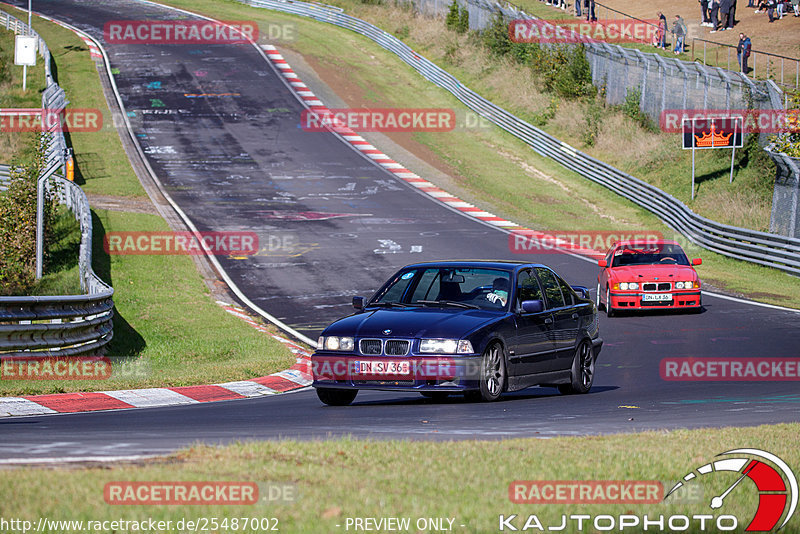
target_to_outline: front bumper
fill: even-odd
[[[311,358],[314,387],[369,389],[454,392],[479,389],[480,385],[480,367],[482,359],[479,355],[470,356],[412,355],[401,357],[377,356],[366,356],[350,353],[342,354],[327,352],[313,354]],[[381,366],[375,366],[374,362],[381,362]],[[396,369],[387,370],[390,365]],[[367,368],[366,363],[373,364]]]
[[[668,294],[672,296],[671,300],[665,301],[645,301],[645,295],[651,295],[654,293],[648,293],[632,291],[609,292],[609,298],[611,307],[617,310],[634,309],[640,310],[651,309],[675,309],[698,308],[702,306],[701,290],[682,291],[674,290],[666,292],[658,292],[658,294]]]

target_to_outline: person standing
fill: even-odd
[[[710,33],[715,33],[719,25],[719,19],[718,17],[720,4],[720,0],[712,0],[711,3],[710,9],[711,25],[712,29]]]
[[[581,6],[582,0],[575,0],[574,5],[575,12],[575,16],[579,18],[581,17]]]
[[[744,33],[740,33],[739,41],[737,47],[737,57],[739,62],[740,70],[743,74],[747,74],[748,70],[747,63],[751,50],[751,43],[750,38],[745,35]]]
[[[679,54],[685,51],[684,41],[686,36],[687,30],[684,20],[680,16],[676,14],[675,19],[671,32],[675,35],[676,43],[673,51],[675,54]]]
[[[775,20],[774,16],[776,5],[776,0],[767,0],[767,13],[769,18],[769,22],[771,23]]]
[[[794,17],[800,17],[800,0],[792,0],[792,4],[794,13]]]
[[[733,29],[733,28],[735,24],[735,17],[737,0],[731,0],[731,7],[729,13],[727,28],[728,29]]]
[[[698,0],[701,10],[702,22],[699,24],[702,26],[710,26],[710,20],[708,10],[709,5],[708,0]]]
[[[719,9],[719,26],[718,31],[723,31],[727,29],[728,19],[729,14],[731,7],[731,0],[720,0]]]
[[[584,5],[586,9],[586,21],[591,22],[596,22],[597,20],[595,13],[595,0],[585,0]]]
[[[667,21],[665,16],[662,12],[658,12],[658,32],[659,42],[658,46],[662,49],[666,50],[666,45]]]

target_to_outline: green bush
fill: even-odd
[[[657,131],[658,128],[648,115],[640,110],[641,90],[638,88],[630,88],[621,107],[623,114],[632,120],[641,127],[650,131]]]
[[[482,32],[482,39],[485,46],[495,55],[501,57],[507,55],[511,51],[513,43],[509,37],[508,28],[508,23],[501,13],[496,13],[492,19],[489,26]]]
[[[585,56],[583,45],[554,45],[548,48],[536,47],[532,63],[533,72],[541,79],[544,89],[564,97],[573,98],[579,98],[592,94],[593,90],[590,65]]]
[[[449,9],[445,19],[445,24],[448,29],[455,31],[457,30],[459,23],[460,15],[459,6],[456,0],[453,0],[449,7]]]
[[[469,13],[468,9],[465,5],[460,11],[458,22],[456,29],[457,32],[463,34],[469,31]]]
[[[773,136],[769,139],[775,143],[774,151],[784,153],[791,157],[800,158],[800,117],[797,110],[800,109],[800,91],[789,95],[789,102],[786,109],[794,111],[787,113],[787,122],[786,126],[787,132],[781,135]]]
[[[35,273],[36,213],[37,201],[37,182],[40,171],[44,163],[44,149],[46,145],[46,136],[39,134],[36,139],[36,149],[32,158],[26,163],[12,167],[6,191],[0,194],[0,295],[16,295],[25,294],[36,284]],[[55,198],[45,192],[44,208],[45,254],[52,239],[48,239],[55,219]]]

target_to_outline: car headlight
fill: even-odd
[[[639,286],[638,283],[634,282],[629,282],[628,285],[628,289],[631,290],[637,290]]]
[[[638,283],[634,282],[623,282],[619,283],[619,289],[622,290],[634,290],[638,289]]]
[[[354,337],[327,336],[329,337],[321,336],[318,341],[318,347],[322,349],[334,351],[352,351],[354,348]]]
[[[680,281],[679,281],[675,283],[675,288],[678,289],[684,289],[684,282]],[[690,286],[691,288],[691,283]]]
[[[421,339],[420,344],[420,353],[433,353],[452,354],[456,353],[461,354],[469,354],[474,352],[471,342],[467,340],[445,339]]]

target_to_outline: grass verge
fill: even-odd
[[[664,515],[731,514],[737,516],[741,533],[754,515],[758,491],[744,484],[726,500],[722,511],[708,510],[709,502],[737,480],[739,473],[716,473],[693,480],[681,500],[644,504],[581,505],[549,504],[517,504],[509,502],[509,485],[516,480],[632,480],[661,481],[668,489],[685,474],[709,462],[722,452],[745,446],[764,449],[784,459],[791,467],[800,464],[800,451],[794,444],[800,425],[788,424],[750,428],[731,428],[616,435],[597,437],[454,442],[342,440],[301,442],[287,441],[236,444],[221,448],[197,446],[168,458],[136,465],[95,468],[19,468],[0,472],[0,496],[6,517],[88,520],[159,520],[176,522],[204,518],[277,518],[280,532],[344,532],[348,518],[410,517],[414,532],[433,532],[434,528],[414,528],[418,518],[454,518],[452,531],[469,533],[498,532],[499,515],[518,514],[514,523],[520,531],[529,514],[535,514],[544,525],[559,526],[562,514],[607,514]],[[296,487],[293,502],[258,502],[250,506],[109,505],[103,500],[106,483],[123,481],[252,481],[265,488],[267,484]],[[798,532],[796,516],[783,531]]]
[[[443,182],[427,175],[411,161],[400,162],[464,199],[525,226],[554,232],[608,230],[623,232],[660,232],[671,238],[674,233],[653,216],[608,190],[564,169],[550,159],[540,157],[519,140],[495,127],[459,128],[451,132],[395,136],[391,138],[412,151],[428,152],[432,164],[452,178]],[[263,31],[271,24],[294,24],[296,39],[276,45],[301,53],[326,83],[351,106],[453,108],[460,117],[468,110],[452,96],[431,84],[397,58],[368,39],[334,26],[227,1],[205,0],[171,0],[164,3],[225,20],[256,20]],[[492,61],[468,47],[470,39],[445,30],[443,21],[411,17],[409,12],[385,6],[357,5],[352,10],[393,33],[406,36],[412,46],[422,43],[418,51],[450,68],[451,72],[488,98],[504,106],[524,117],[550,105],[550,98],[519,78],[519,68],[505,60]],[[627,158],[623,170],[651,169],[666,174],[664,180],[682,184],[681,200],[689,196],[688,177],[678,171],[691,155],[665,146],[656,133],[648,133],[627,116],[617,114],[607,119],[596,143],[600,151],[592,155],[618,165],[620,158]],[[800,279],[775,270],[727,258],[690,245],[687,252],[705,260],[698,273],[708,286],[778,305],[800,307]],[[734,207],[706,191],[726,187],[728,180],[723,168],[730,160],[707,152],[698,156],[698,177],[703,192],[693,207],[702,202],[715,205],[734,216],[744,216],[758,203],[746,194]],[[570,132],[581,113],[579,103],[559,105],[557,114],[551,121],[557,134]],[[750,165],[748,173],[739,173],[734,179],[740,191],[752,186],[764,197],[764,179],[759,177],[756,165]],[[578,147],[582,143],[571,134],[564,139]],[[447,49],[462,59],[446,61]],[[670,188],[654,180],[660,187]]]
[[[114,338],[109,349],[114,371],[110,379],[101,381],[28,381],[0,380],[0,396],[203,384],[259,377],[286,368],[294,363],[295,358],[282,344],[227,313],[215,303],[189,256],[109,256],[102,247],[106,231],[168,231],[169,227],[160,216],[93,209],[93,266],[96,273],[115,288]],[[72,107],[100,109],[106,119],[102,132],[73,133],[70,137],[77,159],[76,180],[87,192],[131,198],[146,199],[144,191],[132,169],[111,120],[95,66],[84,43],[73,32],[35,17],[33,26],[47,42],[56,64],[57,80],[66,91]],[[43,291],[52,294],[76,288],[77,267],[71,263],[43,280]],[[66,234],[55,254],[61,264],[69,256],[78,261],[74,227],[70,227],[70,215],[64,214],[58,226]]]

